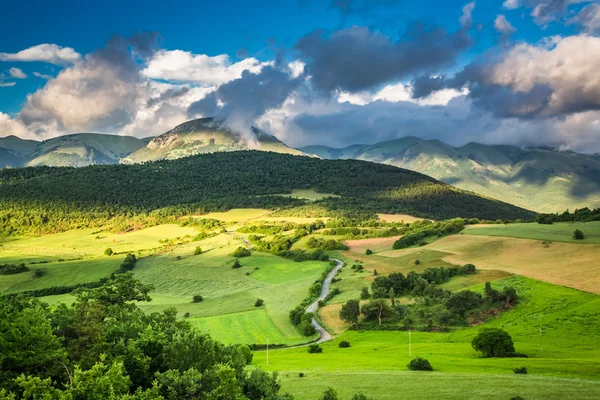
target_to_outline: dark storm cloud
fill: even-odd
[[[450,35],[444,28],[427,26],[422,23],[414,23],[397,41],[365,27],[353,27],[333,32],[328,34],[322,31],[315,31],[299,40],[296,46],[306,64],[304,72],[311,76],[314,86],[323,92],[330,93],[338,89],[353,92],[363,91],[393,80],[401,79],[414,74],[433,71],[454,61],[459,53],[470,45],[471,39],[464,29]]]
[[[189,87],[185,86],[180,87],[170,88],[158,96],[151,98],[147,103],[147,107],[151,107],[157,104],[162,103],[168,100],[180,97],[186,94],[190,91]]]
[[[447,84],[444,77],[440,76],[436,77],[425,75],[423,75],[416,78],[412,81],[412,97],[416,99],[420,98],[424,98],[428,96],[432,93],[440,90],[445,89]]]

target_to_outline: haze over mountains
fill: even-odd
[[[66,135],[41,142],[26,140],[13,136],[0,138],[0,168],[47,165],[78,167],[97,164],[135,163],[165,159],[175,159],[202,153],[222,152],[252,149],[299,155],[309,155],[327,159],[355,159],[387,164],[416,171],[461,188],[540,212],[559,212],[580,207],[600,207],[600,155],[591,156],[544,147],[524,149],[512,146],[471,143],[455,148],[438,140],[426,140],[411,136],[370,145],[355,144],[341,149],[322,146],[309,146],[297,149],[291,148],[273,136],[252,127],[244,135],[228,129],[225,121],[217,118],[204,118],[186,122],[155,138],[138,139],[133,137],[102,134],[84,133]]]

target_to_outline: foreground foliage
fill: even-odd
[[[290,397],[278,395],[279,388],[277,373],[269,374],[256,369],[249,373],[244,368],[252,361],[253,355],[247,346],[225,346],[192,328],[185,322],[176,320],[176,312],[173,308],[160,313],[144,314],[133,302],[148,301],[151,288],[136,281],[130,273],[116,275],[98,289],[81,289],[77,292],[76,301],[70,308],[62,304],[53,309],[36,299],[24,296],[0,297],[0,389],[4,398],[73,399],[261,399],[285,399]]]

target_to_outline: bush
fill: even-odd
[[[368,400],[368,399],[365,394],[359,393],[354,395],[353,394],[352,400]]]
[[[202,254],[202,250],[200,246],[197,246],[194,251],[194,255],[198,255]]]
[[[238,258],[247,257],[251,255],[251,252],[247,249],[243,247],[238,247],[232,254],[232,256]]]
[[[300,371],[299,376],[301,378],[305,377],[305,375],[302,371],[301,373]]]
[[[573,237],[575,240],[582,240],[584,239],[584,235],[582,231],[578,229],[577,228],[574,232]]]
[[[316,330],[312,323],[313,314],[311,313],[304,313],[301,318],[301,321],[298,327],[301,333],[305,336],[311,336],[315,334]]]
[[[36,269],[33,274],[34,278],[39,278],[45,275],[46,275],[47,271],[45,270],[40,269]]]
[[[321,400],[337,400],[339,399],[337,393],[333,388],[329,387],[329,388],[325,390],[325,391],[320,399]]]
[[[237,269],[242,267],[241,263],[236,259],[233,265],[232,266],[233,269]]]
[[[203,296],[199,295],[194,295],[192,301],[194,303],[198,303],[203,301]]]
[[[184,318],[190,318],[191,314],[188,312],[187,312],[184,314]]]
[[[323,352],[323,350],[319,344],[312,344],[308,346],[308,353],[312,354],[321,353]]]
[[[510,357],[515,355],[515,350],[512,338],[506,331],[496,328],[482,328],[472,342],[473,349],[482,353],[484,357]]]
[[[408,365],[408,369],[414,371],[433,371],[433,369],[429,361],[426,359],[420,357],[416,357],[418,358],[412,359]]]
[[[527,374],[527,372],[528,372],[526,367],[516,367],[518,368],[514,368],[513,371],[516,374]]]
[[[370,249],[367,249],[365,253],[367,255],[372,255],[373,253],[374,252]]]
[[[110,256],[114,253],[113,252],[112,248],[106,248],[104,252],[104,255],[106,256]]]
[[[254,307],[260,307],[264,304],[264,300],[259,298],[259,299],[256,300],[254,305],[256,306]]]
[[[29,271],[29,269],[25,264],[21,263],[21,264],[14,265],[16,264],[10,264],[0,265],[0,275],[7,275],[18,274],[20,273]]]
[[[421,263],[419,259],[416,259],[414,262],[415,265],[420,265]]]
[[[348,348],[350,347],[350,343],[348,341],[344,340],[343,340],[339,343],[338,347],[343,348]]]
[[[510,400],[526,400],[523,397],[519,396],[513,396],[515,397],[511,397]]]

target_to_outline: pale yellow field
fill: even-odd
[[[377,214],[377,217],[381,220],[385,221],[386,222],[399,222],[410,223],[423,220],[423,218],[420,218],[405,214]]]
[[[535,240],[485,236],[453,235],[436,241],[426,246],[427,249],[440,251],[448,253],[443,259],[448,262],[459,265],[469,263],[475,264],[479,269],[489,269],[500,270],[529,277],[554,284],[566,286],[585,291],[600,294],[600,245],[592,244],[553,243],[548,247],[544,247],[540,241]],[[382,252],[378,256],[401,257],[418,251],[424,247]]]
[[[350,251],[357,253],[365,253],[367,249],[371,249],[375,253],[386,250],[391,249],[395,241],[399,239],[402,236],[393,236],[395,237],[381,238],[364,239],[354,240],[348,240],[344,242],[348,247]]]
[[[271,211],[264,209],[232,209],[225,212],[215,212],[200,216],[202,218],[217,219],[226,222],[241,222],[249,220],[256,219],[260,217],[268,215]]]
[[[320,308],[318,312],[319,316],[323,322],[329,329],[333,331],[333,334],[337,335],[347,330],[351,325],[343,321],[339,318],[339,314],[342,304],[331,304],[324,307]]]

